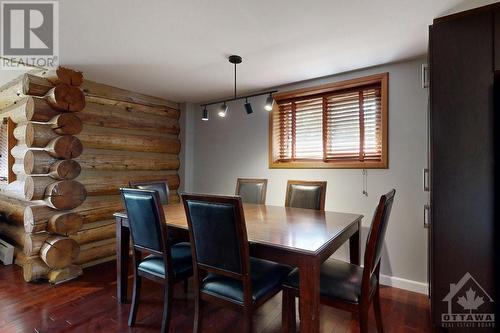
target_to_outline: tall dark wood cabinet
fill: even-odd
[[[494,168],[495,164],[494,131],[495,95],[495,69],[500,69],[500,25],[497,4],[474,10],[436,19],[430,29],[429,65],[430,69],[430,161],[431,191],[430,256],[429,260],[431,313],[433,324],[437,327],[447,327],[451,331],[491,326],[494,313],[494,220],[495,198]],[[481,331],[494,330],[487,328]]]

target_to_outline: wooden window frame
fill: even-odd
[[[349,80],[296,90],[273,94],[275,101],[272,112],[269,115],[269,168],[274,169],[313,169],[317,168],[334,169],[388,169],[388,98],[389,94],[388,89],[389,77],[389,73],[385,73],[377,74]],[[327,161],[314,159],[312,160],[290,161],[276,161],[274,158],[274,148],[273,121],[275,112],[279,112],[279,102],[282,101],[321,95],[345,90],[354,89],[367,85],[380,84],[381,88],[381,120],[382,152],[380,161]],[[325,145],[325,139],[323,139],[323,145]]]
[[[15,163],[15,158],[12,156],[11,151],[16,145],[17,141],[14,136],[14,131],[16,124],[9,118],[0,118],[3,123],[6,123],[7,137],[7,166],[8,170],[7,173],[7,179],[6,183],[9,184],[17,180],[17,177],[13,170],[13,167]]]

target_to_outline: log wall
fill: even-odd
[[[32,72],[0,88],[0,118],[8,118],[15,124],[14,135],[16,142],[10,153],[15,160],[11,170],[17,179],[9,184],[0,195],[0,236],[11,240],[16,246],[16,263],[23,266],[25,281],[46,279],[55,283],[82,275],[82,268],[113,259],[115,254],[115,235],[113,213],[123,209],[119,188],[128,186],[129,181],[167,180],[171,191],[170,201],[179,202],[177,191],[180,181],[178,173],[180,144],[179,137],[179,105],[173,102],[128,91],[84,79],[80,72],[59,68],[57,72]]]

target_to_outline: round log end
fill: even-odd
[[[64,84],[60,84],[54,88],[53,95],[55,106],[57,108],[65,111],[76,112],[83,110],[85,106],[85,96],[83,92],[77,87]]]
[[[73,160],[62,160],[56,162],[50,166],[50,176],[57,179],[63,179],[70,180],[75,178],[79,176],[81,171],[81,167],[79,163]]]
[[[47,265],[49,267],[53,269],[60,269],[68,266],[72,264],[78,257],[80,252],[80,248],[77,242],[72,239],[64,237],[54,237],[47,240],[42,247],[40,251],[40,256]]]
[[[83,150],[83,146],[80,140],[73,136],[69,135],[65,135],[54,139],[53,143],[48,151],[53,157],[65,159],[71,159],[76,158],[81,155]]]
[[[54,119],[53,131],[58,134],[65,135],[63,134],[70,135],[75,135],[81,132],[83,128],[83,125],[81,119],[74,115],[69,113],[65,113],[57,116],[55,120]]]
[[[85,187],[77,181],[71,180],[62,180],[64,181],[59,181],[48,186],[45,193],[46,199],[51,206],[56,209],[61,210],[70,210],[75,208],[81,205],[85,201],[87,194]]]
[[[31,201],[33,199],[35,191],[35,185],[34,181],[32,177],[26,177],[26,178],[24,182],[24,194],[25,198],[27,201]]]

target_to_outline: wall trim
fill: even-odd
[[[380,274],[380,284],[387,286],[398,288],[418,293],[428,295],[428,283],[424,283],[406,279],[397,277]]]

